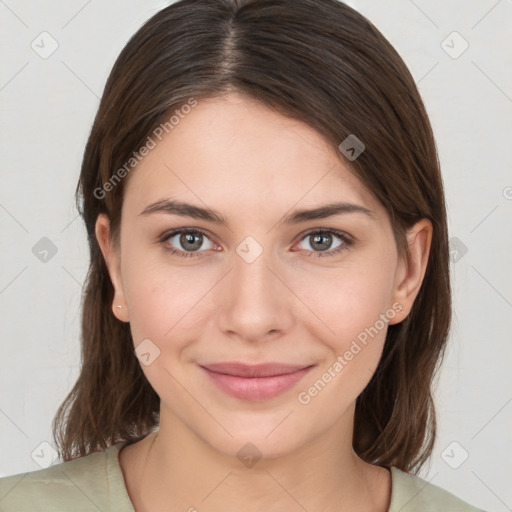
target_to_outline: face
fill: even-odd
[[[150,152],[127,179],[118,248],[110,245],[108,217],[100,216],[95,229],[115,287],[114,314],[122,321],[129,322],[143,372],[161,399],[161,422],[177,422],[219,451],[233,455],[248,441],[269,457],[284,455],[335,428],[351,426],[355,400],[370,380],[379,362],[388,326],[401,321],[408,314],[424,274],[430,239],[429,222],[419,223],[408,234],[413,262],[407,265],[399,258],[387,212],[364,185],[352,174],[340,155],[309,126],[273,113],[263,105],[234,93],[225,98],[200,101]],[[246,365],[279,364],[257,369],[219,363],[241,363]],[[314,214],[301,213],[335,204],[342,206]]]

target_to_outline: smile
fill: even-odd
[[[251,401],[263,401],[279,395],[293,387],[312,369],[314,365],[306,366],[302,365],[294,366],[277,363],[273,363],[258,365],[249,365],[241,363],[216,363],[205,365],[199,365],[202,370],[208,377],[220,390],[229,395],[239,399]]]

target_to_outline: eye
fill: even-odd
[[[208,249],[221,250],[221,248],[214,244],[203,231],[196,229],[182,229],[184,228],[165,233],[158,241],[163,244],[164,248],[172,254],[182,257],[199,256]],[[320,228],[311,231],[302,237],[301,243],[309,239],[308,247],[298,247],[310,253],[308,256],[316,256],[321,257],[330,256],[334,256],[347,249],[354,243],[350,236],[345,233],[336,230]],[[208,242],[204,248],[205,240]],[[337,238],[338,242],[334,242]]]
[[[309,254],[320,257],[332,256],[337,254],[351,246],[353,242],[347,234],[331,229],[317,229],[306,234],[301,240],[303,241],[310,240],[307,244],[310,247],[301,247],[312,254]],[[340,241],[337,243],[332,241],[336,239]]]
[[[165,249],[174,254],[185,257],[190,256],[195,256],[199,253],[204,251],[200,250],[206,240],[210,243],[203,249],[211,249],[216,247],[202,231],[189,229],[180,229],[169,232],[162,236],[159,241],[164,245]]]

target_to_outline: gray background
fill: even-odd
[[[39,469],[54,461],[50,426],[53,415],[77,377],[79,361],[79,319],[81,288],[88,262],[85,232],[72,202],[85,142],[108,74],[119,51],[142,23],[169,2],[133,0],[115,1],[56,0],[36,3],[26,0],[0,1],[0,34],[2,53],[0,72],[0,106],[2,123],[0,181],[0,341],[0,476]],[[512,129],[512,0],[449,1],[435,0],[356,0],[347,2],[369,18],[393,44],[409,66],[427,106],[437,140],[446,188],[453,261],[454,321],[447,357],[439,380],[436,400],[439,419],[439,434],[430,464],[424,467],[421,476],[483,509],[498,511],[512,510],[512,438],[511,326],[512,310],[512,275],[510,271],[512,203],[511,141]]]

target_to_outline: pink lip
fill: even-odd
[[[284,392],[292,387],[305,376],[314,365],[297,365],[293,366],[279,363],[272,363],[256,365],[250,365],[233,362],[199,365],[219,389],[230,395],[243,400],[258,401],[267,400]]]

